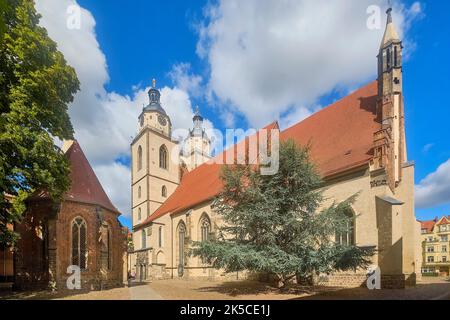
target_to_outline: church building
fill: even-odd
[[[77,141],[66,141],[62,150],[69,161],[71,186],[64,195],[62,201],[54,201],[46,191],[39,191],[26,200],[27,209],[20,223],[16,224],[14,229],[21,236],[14,251],[14,285],[16,289],[24,290],[31,289],[54,289],[63,290],[72,289],[66,285],[68,278],[74,275],[74,267],[80,271],[79,283],[82,290],[98,290],[122,285],[126,278],[127,261],[126,252],[126,230],[120,223],[118,219],[120,213],[112,203],[106,194]],[[75,286],[76,282],[70,282]]]
[[[280,140],[292,139],[300,145],[311,145],[311,156],[325,182],[323,189],[326,202],[322,205],[329,206],[334,201],[343,201],[354,195],[358,196],[349,213],[353,218],[351,232],[337,236],[336,241],[377,248],[372,263],[380,268],[383,288],[401,288],[415,284],[421,268],[421,257],[416,248],[420,245],[420,225],[416,220],[414,212],[414,163],[407,159],[403,87],[402,42],[398,34],[389,8],[386,29],[378,54],[378,79],[360,88],[347,96],[280,133]],[[220,270],[214,270],[200,259],[187,254],[191,241],[204,241],[214,234],[222,221],[210,205],[222,189],[220,175],[222,164],[212,161],[202,164],[209,159],[209,139],[202,134],[201,121],[198,110],[194,119],[194,133],[189,138],[197,147],[191,148],[193,154],[202,154],[194,165],[186,166],[178,155],[177,143],[171,139],[171,122],[160,103],[160,92],[153,87],[149,92],[150,104],[143,111],[140,117],[140,130],[132,145],[132,184],[134,260],[132,267],[140,280],[155,278],[216,279],[224,277],[242,278],[247,274],[226,274]],[[367,277],[367,270],[320,276],[322,284],[357,286],[365,284]],[[266,128],[278,129],[276,122]]]

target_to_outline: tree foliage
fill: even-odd
[[[320,210],[324,199],[321,191],[322,181],[309,157],[308,149],[297,146],[293,140],[280,144],[280,167],[277,174],[270,176],[262,176],[254,166],[244,165],[225,166],[222,172],[223,190],[214,203],[214,209],[224,222],[218,229],[217,236],[209,241],[194,243],[192,254],[207,260],[213,267],[231,272],[246,270],[277,275],[282,285],[293,276],[308,277],[315,273],[328,273],[353,269],[367,266],[374,251],[368,248],[360,248],[351,244],[340,244],[335,241],[335,234],[350,232],[351,218],[346,214],[355,198],[355,196],[341,203],[335,203],[326,209]]]
[[[23,200],[34,190],[45,190],[56,200],[69,188],[69,166],[64,156],[54,144],[54,138],[69,139],[73,137],[73,130],[68,113],[68,107],[79,88],[79,83],[74,69],[67,65],[62,53],[58,51],[56,43],[50,39],[45,29],[38,25],[40,17],[34,6],[34,0],[0,0],[1,17],[0,24],[0,113],[0,244],[12,245],[18,237],[7,229],[7,225],[18,221],[24,210]],[[7,195],[13,196],[13,201],[8,201]]]

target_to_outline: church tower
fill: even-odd
[[[196,168],[211,159],[211,142],[203,127],[203,118],[200,113],[198,105],[195,114],[193,118],[193,129],[189,131],[189,135],[185,140],[183,149],[181,157],[188,170],[190,171]]]
[[[392,7],[387,10],[387,21],[386,28],[380,48],[378,58],[378,116],[382,124],[382,130],[375,135],[375,151],[376,167],[385,168],[388,176],[388,184],[393,192],[402,179],[402,165],[407,161],[406,152],[404,117],[402,53],[403,47],[392,17]]]
[[[144,108],[139,118],[139,132],[131,144],[132,164],[132,220],[133,228],[146,220],[175,190],[179,183],[179,173],[178,144],[171,139],[172,129],[171,120],[161,105],[160,97],[161,97],[160,91],[156,87],[155,79],[152,87],[148,92],[149,98],[149,104]]]

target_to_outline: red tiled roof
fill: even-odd
[[[66,153],[66,157],[69,159],[71,174],[70,172],[71,185],[70,190],[64,195],[67,200],[97,205],[101,206],[116,213],[120,213],[112,203],[108,197],[93,170],[80,146],[75,140]]]
[[[428,221],[421,221],[421,228],[422,230],[426,230],[428,234],[429,233],[432,232],[434,228],[434,226],[436,222],[435,220],[432,220]]]
[[[303,121],[284,131],[281,135],[282,140],[292,139],[302,146],[310,143],[312,160],[316,163],[321,174],[325,177],[367,163],[373,156],[374,133],[382,128],[376,117],[377,96],[378,90],[377,81],[375,81],[339,101],[321,110]]]
[[[308,118],[281,133],[280,137],[283,141],[292,138],[299,144],[304,145],[311,144],[311,158],[317,163],[320,174],[325,177],[367,164],[373,156],[373,143],[374,133],[381,129],[381,125],[376,118],[377,96],[378,88],[376,80],[339,101],[325,108]],[[190,208],[215,197],[221,191],[222,185],[220,178],[221,164],[205,164],[184,175],[180,185],[164,204],[139,226],[145,225],[168,213],[176,213]],[[278,125],[275,123],[265,128],[273,128]],[[228,150],[217,157],[223,157]]]
[[[80,146],[76,140],[70,146],[64,155],[69,159],[71,185],[69,191],[63,196],[66,200],[101,206],[102,207],[120,215],[120,213],[110,200],[104,190],[93,170]],[[38,199],[46,199],[50,197],[48,192],[44,191],[39,191],[31,196],[29,200]]]

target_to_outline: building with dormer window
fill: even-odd
[[[439,219],[436,217],[435,219],[421,222],[422,244],[422,255],[423,259],[422,266],[422,274],[432,276],[442,276],[446,277],[450,275],[450,216],[444,216]]]

